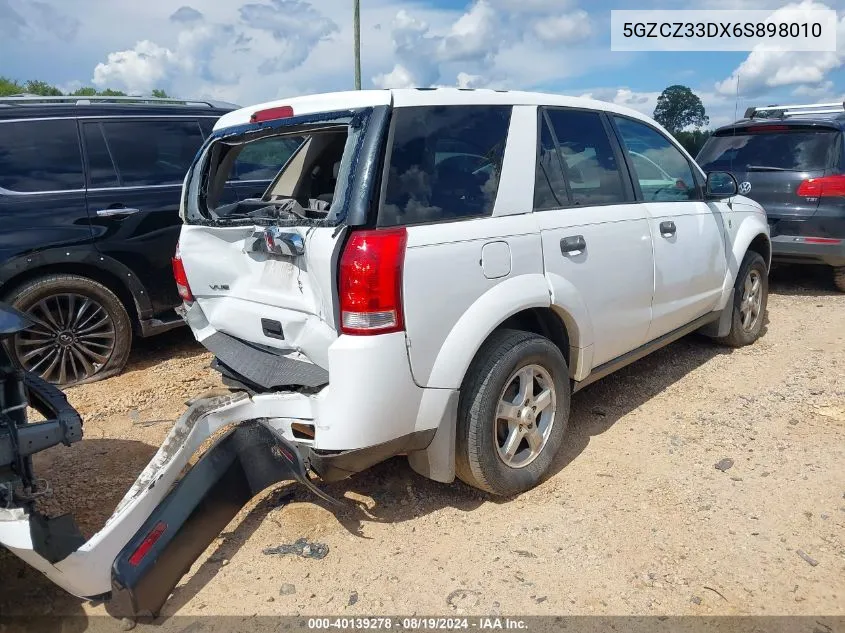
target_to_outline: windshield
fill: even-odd
[[[736,171],[746,171],[748,167],[795,171],[808,171],[823,170],[832,165],[836,145],[835,140],[837,132],[833,130],[815,131],[800,130],[759,133],[743,133],[742,129],[737,129],[735,134],[729,132],[710,137],[696,159],[705,171],[721,170]]]

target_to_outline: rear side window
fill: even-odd
[[[8,123],[0,123],[0,188],[18,192],[41,192],[80,189],[84,188],[82,160],[76,120],[51,120]]]
[[[393,137],[384,199],[379,218],[379,225],[388,226],[450,220],[491,215],[495,204],[511,113],[511,106],[445,106],[398,108],[393,113]]]
[[[555,198],[577,205],[590,205],[620,202],[625,200],[622,178],[613,148],[599,112],[559,109],[546,109],[546,114],[551,127],[551,134],[546,138],[546,132],[541,131],[540,159],[544,177],[548,173],[548,183]],[[555,161],[550,158],[547,165],[543,163],[548,137],[554,140],[565,180],[554,173]],[[564,189],[563,184],[568,185],[568,192]]]
[[[765,126],[760,126],[761,131],[748,133],[748,128],[739,128],[734,131],[710,137],[697,157],[697,162],[705,171],[720,170],[732,170],[745,171],[748,167],[765,168],[774,168],[774,170],[811,171],[823,170],[834,165],[835,160],[837,131],[833,130],[810,131],[805,129],[765,131]]]
[[[203,142],[203,136],[197,120],[151,120],[147,121],[106,121],[101,124],[110,154],[116,166],[122,186],[133,186],[181,184],[196,154]]]
[[[272,180],[303,142],[303,137],[268,137],[246,144],[238,155],[233,167],[230,179],[238,181],[263,180]]]
[[[88,169],[88,183],[90,187],[96,188],[113,187],[119,185],[118,177],[103,134],[101,123],[86,123],[81,127],[86,150]]]
[[[623,142],[625,151],[633,169],[635,178],[638,182],[644,200],[660,202],[695,200],[700,199],[699,190],[690,165],[685,156],[663,135],[649,126],[633,120],[621,117],[613,117]]]

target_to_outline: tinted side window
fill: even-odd
[[[87,159],[88,171],[88,184],[92,187],[110,187],[119,185],[117,173],[104,138],[100,123],[85,123],[82,127]]]
[[[0,123],[0,187],[16,192],[37,192],[79,189],[84,188],[82,159],[76,120],[52,120],[9,123]]]
[[[393,140],[384,202],[380,213],[379,224],[388,226],[492,215],[496,197],[511,114],[511,106],[445,106],[398,108],[393,113]]]
[[[571,194],[572,203],[576,205],[605,204],[625,201],[625,196],[622,178],[610,140],[598,112],[557,109],[547,109],[547,113],[559,147],[559,152]]]
[[[249,143],[240,151],[231,174],[231,180],[270,180],[276,176],[304,140],[300,137],[269,137]]]
[[[699,199],[698,188],[689,163],[682,153],[663,135],[649,126],[630,119],[615,117],[616,124],[622,138],[625,150],[633,167],[634,177],[638,180],[644,201],[678,201]]]
[[[181,121],[151,120],[149,121],[126,121],[104,122],[103,127],[111,154],[117,167],[122,186],[181,184],[192,161],[203,141],[203,137],[197,121]]]

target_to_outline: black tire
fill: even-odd
[[[841,292],[845,292],[845,266],[838,267],[834,267],[833,272],[834,284],[837,290]]]
[[[762,334],[765,323],[768,294],[768,272],[765,260],[759,253],[748,251],[743,261],[736,277],[731,326],[730,332],[727,336],[716,339],[719,343],[733,347],[741,347],[751,344],[757,340]],[[755,278],[759,280],[761,293],[757,306],[756,316],[752,321],[750,327],[746,327],[743,322],[747,312],[744,308],[744,302],[746,295],[746,284],[751,279],[751,284]]]
[[[109,288],[98,282],[82,276],[70,274],[56,274],[29,280],[6,295],[6,301],[39,322],[36,326],[14,336],[7,344],[10,355],[18,366],[62,387],[99,380],[120,372],[127,362],[132,342],[132,324],[123,303]]]
[[[560,447],[568,424],[571,392],[568,368],[562,353],[553,342],[536,334],[513,330],[500,330],[493,333],[482,348],[468,371],[461,389],[456,436],[456,474],[464,483],[496,495],[515,495],[534,487],[547,471]],[[504,396],[511,401],[504,391],[513,387],[517,369],[539,367],[547,373],[542,382],[531,377],[532,390],[540,384],[542,395],[546,390],[541,387],[550,380],[553,387],[554,412],[549,411],[545,424],[551,423],[548,434],[532,459],[529,455],[534,452],[526,439],[519,441],[520,454],[530,451],[524,465],[513,467],[505,463],[506,456],[500,456],[498,433],[511,427],[510,423],[499,417],[499,401]],[[531,412],[526,426],[534,432],[540,432],[542,417],[541,410],[536,423]],[[519,401],[519,394],[515,394],[515,401]],[[516,407],[525,412],[526,407]]]

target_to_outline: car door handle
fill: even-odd
[[[96,215],[99,217],[126,216],[140,213],[141,210],[137,208],[119,207],[113,208],[101,209],[96,211]]]
[[[583,235],[576,235],[562,238],[560,242],[560,247],[562,254],[580,251],[584,251],[586,248],[586,242]]]
[[[662,236],[666,237],[670,236],[675,235],[677,230],[674,221],[665,221],[660,223],[660,231]]]

